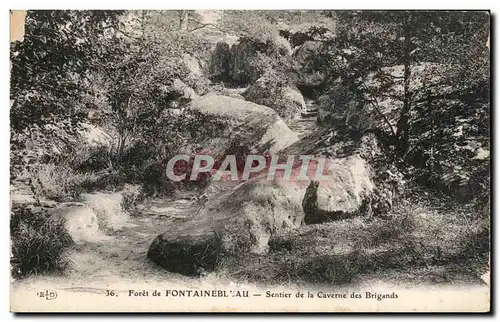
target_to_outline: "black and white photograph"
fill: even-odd
[[[491,12],[487,10],[327,10],[323,9],[243,10],[10,10],[10,129],[10,312],[490,312],[491,169]]]

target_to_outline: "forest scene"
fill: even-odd
[[[81,10],[27,10],[24,17],[24,36],[10,44],[10,189],[11,277],[17,287],[56,282],[69,287],[128,281],[152,283],[163,281],[217,283],[224,280],[279,285],[348,285],[380,279],[389,283],[436,284],[485,284],[483,276],[489,271],[490,223],[490,13],[482,11],[189,10]],[[213,172],[200,173],[195,180],[171,181],[166,174],[167,162],[176,155],[187,155],[191,158],[176,165],[175,172],[189,174],[195,155],[211,155],[218,166],[231,154],[240,172],[248,155],[277,156],[285,163],[287,156],[309,155],[326,157],[331,182],[263,180],[267,172],[242,181],[213,180]]]

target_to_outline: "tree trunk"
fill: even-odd
[[[432,100],[433,99],[429,98],[427,103],[427,107],[429,111],[429,116],[431,124],[431,139],[430,160],[430,172],[434,174],[434,166],[435,162],[434,158],[435,144],[435,123],[434,110],[432,106]]]
[[[123,132],[121,132],[118,146],[117,157],[117,164],[121,164],[124,150],[125,146],[126,134]]]
[[[116,158],[115,162],[115,166],[121,164],[124,150],[125,149],[128,132],[129,132],[127,128],[128,124],[127,114],[131,107],[132,97],[132,93],[128,98],[125,110],[122,110],[123,115],[120,116],[118,127],[118,144]]]
[[[147,11],[143,10],[141,12],[141,28],[142,36],[143,40],[144,40],[146,36],[145,27],[145,16],[146,12]]]
[[[185,31],[188,29],[188,25],[189,15],[188,10],[182,10],[180,13],[180,21],[179,30],[184,31]]]
[[[397,125],[397,130],[396,134],[399,140],[399,144],[398,149],[401,154],[404,154],[408,149],[409,134],[408,132],[411,103],[409,85],[411,74],[411,59],[410,55],[411,37],[411,28],[410,24],[408,20],[408,14],[405,14],[404,18],[403,29],[404,38],[403,51],[404,79],[404,90],[403,107]]]

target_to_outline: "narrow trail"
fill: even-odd
[[[310,100],[306,100],[306,110],[302,113],[300,118],[292,121],[288,126],[291,130],[299,134],[299,139],[307,136],[319,130],[320,128],[316,122],[317,118],[318,108],[314,101]]]
[[[31,288],[35,285],[48,284],[62,289],[78,291],[101,292],[105,289],[101,287],[108,285],[129,283],[140,284],[156,284],[167,281],[179,282],[190,279],[181,275],[168,272],[147,259],[146,255],[149,247],[154,238],[167,230],[170,225],[174,225],[178,222],[194,214],[198,206],[196,201],[183,199],[166,199],[154,201],[139,215],[131,216],[121,229],[111,232],[107,232],[98,238],[82,245],[75,245],[68,251],[68,255],[71,260],[72,264],[63,275],[32,276],[20,281],[14,281],[13,288]]]
[[[140,211],[140,215],[130,216],[123,228],[113,231],[108,231],[101,236],[90,242],[72,247],[67,253],[73,265],[65,271],[64,275],[54,275],[32,276],[22,280],[13,282],[13,289],[31,289],[45,285],[57,285],[58,289],[77,292],[104,293],[106,285],[130,285],[155,285],[167,283],[177,285],[193,285],[207,283],[207,279],[195,279],[167,271],[147,259],[147,252],[152,241],[160,234],[164,232],[177,223],[195,214],[199,206],[198,202],[186,196],[176,196],[176,198],[157,200],[150,203]],[[315,115],[304,115],[299,119],[293,121],[288,127],[299,134],[299,137],[304,137],[318,130]],[[209,283],[224,283],[218,278],[213,282],[209,277]]]

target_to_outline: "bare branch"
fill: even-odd
[[[124,31],[117,28],[116,27],[116,31],[120,32],[121,33],[125,36],[132,39],[138,40],[142,40],[142,38],[140,37],[136,37],[132,36],[129,34],[125,32]]]
[[[202,24],[202,25],[197,27],[190,30],[188,31],[190,32],[194,32],[192,31],[198,30],[204,28],[208,26],[212,26],[214,24],[208,23],[206,24]]]
[[[367,101],[374,107],[376,111],[383,119],[389,128],[393,137],[397,137],[396,132],[395,132],[393,127],[386,115],[383,113],[376,99],[368,99]],[[362,85],[367,92],[368,90],[368,89],[365,83],[366,82],[362,82]]]

